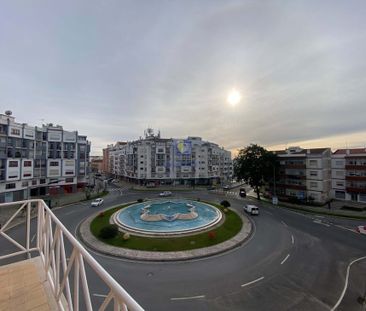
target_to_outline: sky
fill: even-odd
[[[117,141],[130,141],[139,138],[148,126],[161,131],[162,137],[184,138],[188,136],[198,136],[217,143],[235,154],[237,150],[254,142],[271,150],[285,148],[289,146],[346,148],[366,146],[366,1],[358,1],[299,1],[191,0],[71,1],[1,1],[0,20],[0,113],[11,110],[17,121],[39,126],[43,123],[61,124],[66,130],[77,130],[92,142],[92,155],[101,155],[103,147]],[[227,103],[227,95],[234,87],[241,95],[241,100],[235,107]]]

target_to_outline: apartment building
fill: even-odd
[[[294,198],[301,201],[312,201],[318,203],[323,203],[329,200],[330,187],[331,183],[331,152],[330,148],[325,148],[303,149],[299,147],[291,147],[287,149],[279,151],[274,151],[278,156],[280,167],[277,178],[276,191],[277,196],[283,200],[290,200]]]
[[[159,132],[156,136],[151,128],[145,131],[145,136],[135,141],[119,143],[109,148],[109,160],[110,172],[116,177],[118,177],[141,184],[216,184],[221,182],[225,182],[232,179],[233,170],[232,166],[231,153],[212,142],[203,141],[201,137],[189,137],[185,139],[161,138]]]
[[[16,122],[10,111],[8,111],[4,114],[0,114],[0,203],[20,200],[35,196],[51,194],[74,192],[86,185],[89,167],[89,162],[90,142],[88,142],[86,136],[79,135],[77,131],[65,131],[62,126],[49,124],[38,127]]]
[[[337,149],[332,155],[332,185],[331,194],[333,198],[342,200],[366,203],[366,148],[355,148],[353,149]]]

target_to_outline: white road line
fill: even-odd
[[[107,296],[108,295],[100,294],[93,294],[93,296],[98,297],[106,298]]]
[[[350,231],[354,233],[358,233],[356,230],[352,229],[339,225],[335,225],[336,227],[346,230]]]
[[[330,225],[322,222],[321,220],[316,219],[312,221],[315,223],[329,227],[330,227]]]
[[[182,297],[171,298],[169,299],[173,301],[182,300],[187,300],[196,299],[200,299],[205,298],[205,295],[200,295],[198,296]]]
[[[290,254],[286,254],[288,255],[282,260],[281,265],[283,265],[287,260],[290,256]]]
[[[287,224],[283,221],[281,219],[281,223],[286,227],[287,227]]]
[[[330,310],[333,311],[338,307],[342,300],[346,292],[348,285],[348,281],[349,277],[350,267],[356,262],[366,259],[366,256],[362,257],[361,257],[352,261],[347,267],[346,277],[345,284],[344,288],[339,299],[332,309]]]
[[[259,278],[247,283],[241,285],[241,287],[244,287],[252,284],[262,280],[264,279],[264,276],[263,276]]]
[[[292,234],[291,237],[292,244],[294,244],[294,236]]]

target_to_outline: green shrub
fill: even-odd
[[[228,200],[224,200],[219,204],[222,206],[226,208],[230,207],[231,206],[230,202],[226,201]]]
[[[118,226],[115,224],[109,224],[102,228],[101,229],[99,235],[100,238],[105,239],[110,239],[116,237],[119,231],[118,230]]]

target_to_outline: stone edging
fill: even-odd
[[[238,213],[237,213],[242,220],[243,224],[241,231],[231,239],[216,245],[204,248],[185,251],[167,252],[154,252],[135,250],[112,246],[102,242],[93,235],[90,230],[90,225],[92,221],[100,212],[99,210],[98,212],[89,217],[78,226],[77,231],[78,236],[85,245],[91,249],[103,254],[132,260],[147,261],[173,261],[190,260],[190,259],[206,257],[225,252],[241,245],[252,235],[253,227],[252,221],[247,217]]]

